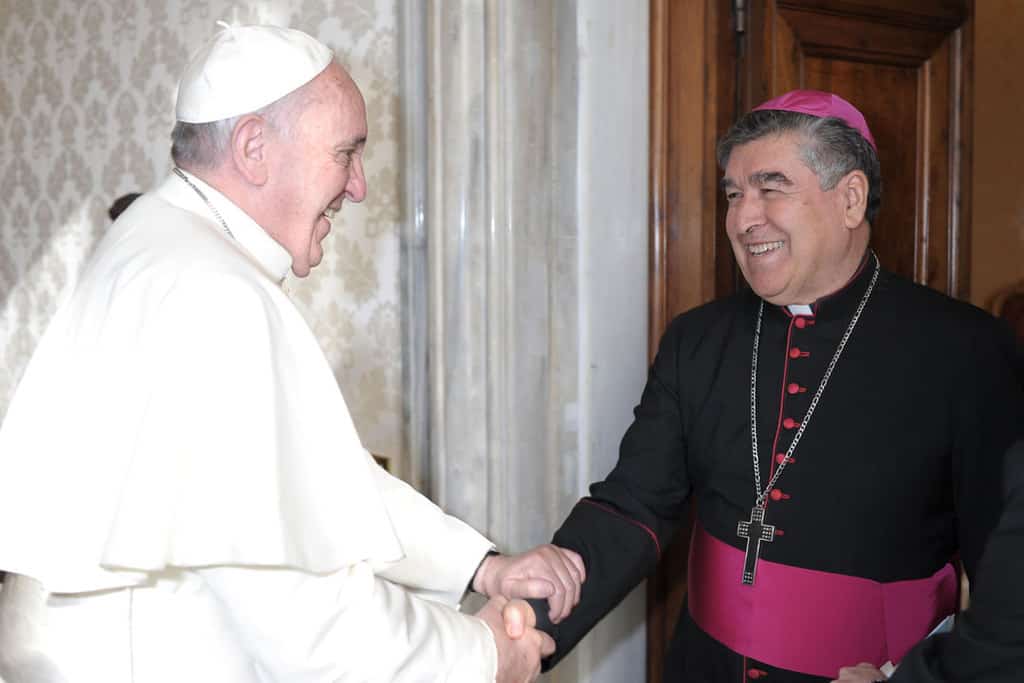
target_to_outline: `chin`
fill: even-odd
[[[798,302],[794,301],[792,297],[787,295],[784,293],[776,293],[774,294],[770,294],[760,295],[762,299],[763,299],[770,304],[777,306],[788,306]]]
[[[759,296],[772,303],[778,303],[777,298],[784,296],[792,280],[792,271],[783,263],[757,263],[751,264],[747,263],[739,265],[741,272],[752,290]]]
[[[744,273],[745,278],[753,291],[756,294],[767,302],[778,305],[785,305],[792,302],[784,302],[781,300],[785,298],[785,287],[779,283],[777,283],[768,278],[762,277],[751,277]]]

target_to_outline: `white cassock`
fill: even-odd
[[[361,445],[335,378],[306,322],[278,285],[291,264],[290,256],[241,210],[200,180],[192,178],[222,215],[235,237],[228,237],[201,198],[173,174],[156,190],[139,198],[102,239],[71,299],[59,310],[30,362],[0,431],[0,569],[18,574],[0,594],[0,673],[11,683],[32,680],[81,682],[428,681],[494,681],[496,665],[495,641],[484,622],[455,609],[490,542],[378,467]]]

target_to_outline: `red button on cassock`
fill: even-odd
[[[777,489],[772,489],[769,495],[773,501],[779,501],[784,498],[788,498],[781,490]]]
[[[782,452],[775,454],[775,459],[777,464],[782,464],[786,457],[786,454]],[[796,458],[790,458],[789,464],[795,463]]]
[[[788,417],[783,420],[783,427],[787,429],[792,429],[799,424],[793,419]]]
[[[797,328],[801,329],[805,328],[807,322],[805,318],[801,317],[797,317],[794,323]]]
[[[794,347],[790,349],[789,354],[790,358],[795,359],[801,357],[801,351],[798,347]]]
[[[801,388],[798,384],[794,383],[790,383],[787,387],[787,392],[792,395],[799,393]]]

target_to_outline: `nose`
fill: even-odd
[[[348,200],[354,203],[359,203],[365,198],[367,189],[366,181],[364,173],[362,157],[361,155],[354,158],[348,181],[345,190],[345,194]]]
[[[756,192],[746,192],[732,202],[727,211],[727,220],[737,233],[748,233],[761,226],[765,223],[764,204]]]

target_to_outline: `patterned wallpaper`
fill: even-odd
[[[398,241],[400,210],[397,0],[0,0],[0,309],[0,412],[2,416],[31,354],[59,301],[69,293],[90,250],[109,224],[105,211],[113,199],[127,192],[147,189],[160,182],[171,166],[168,153],[176,80],[191,53],[214,32],[217,19],[241,23],[274,23],[304,29],[335,49],[362,89],[367,102],[370,136],[364,160],[370,194],[362,205],[346,205],[327,242],[324,262],[306,280],[289,279],[285,286],[305,312],[334,369],[365,444],[375,452],[399,457],[402,442],[399,265]]]

